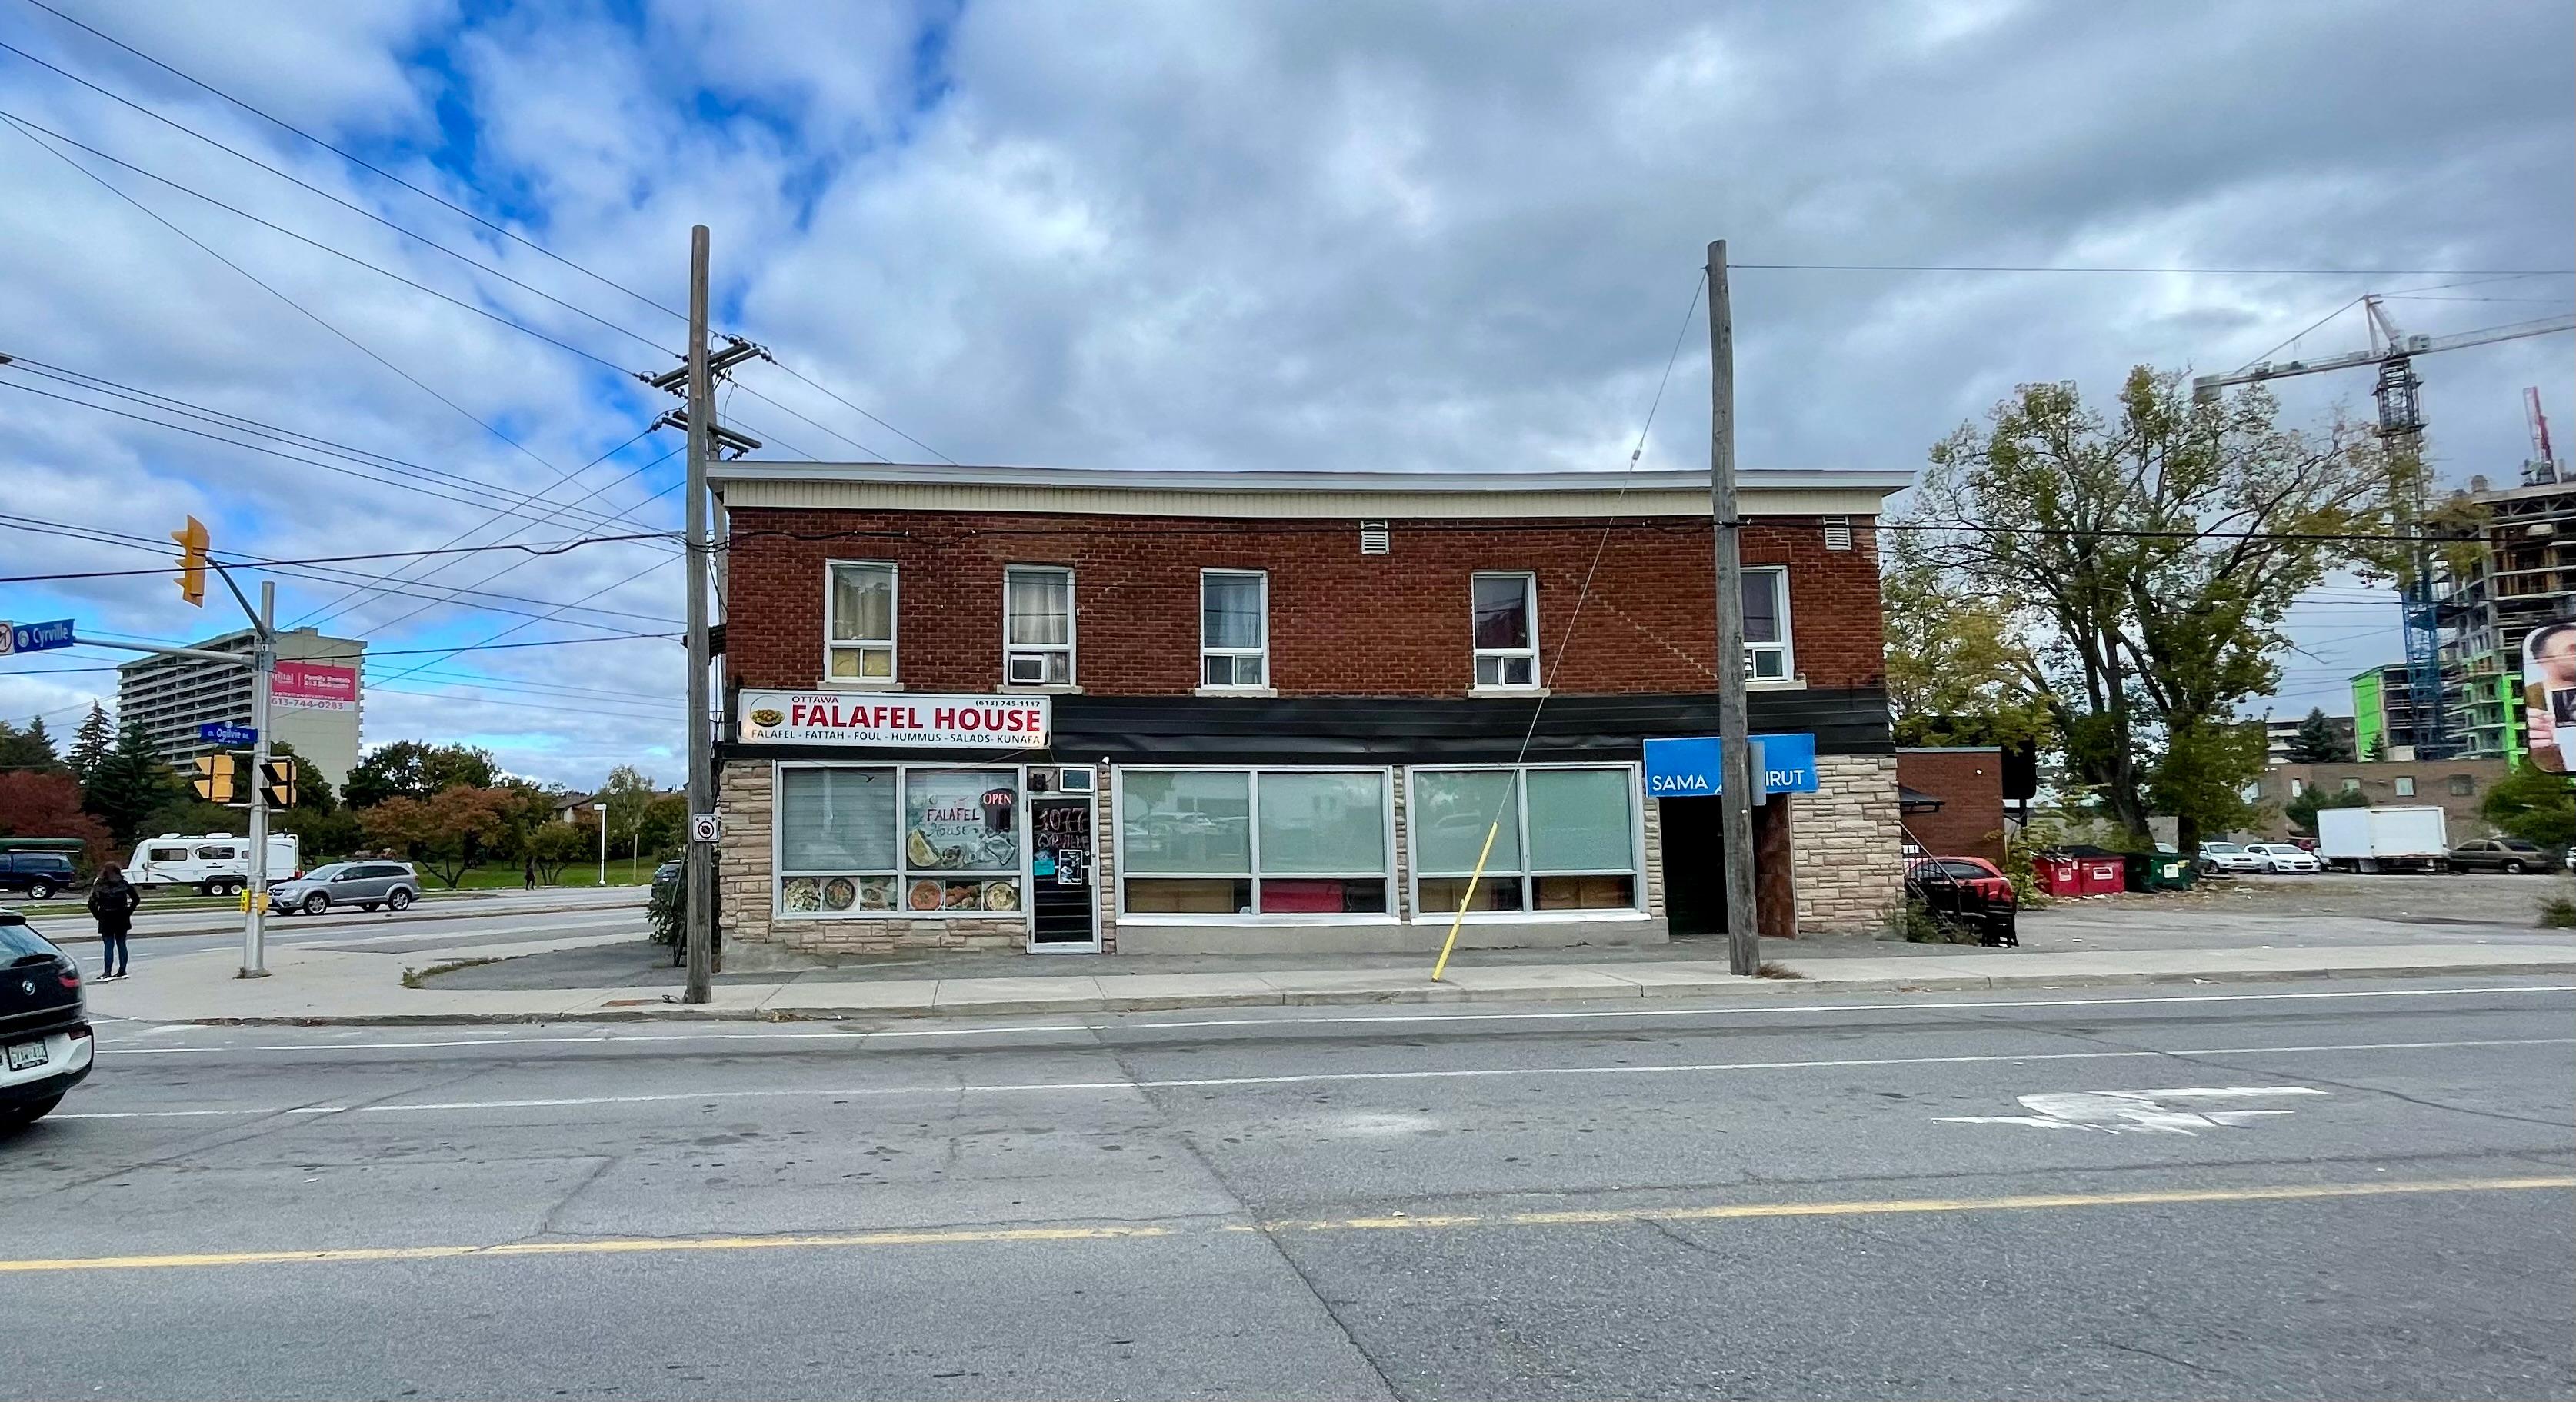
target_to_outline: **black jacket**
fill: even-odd
[[[102,935],[123,935],[130,931],[133,914],[140,904],[141,894],[139,888],[128,882],[102,883],[94,886],[88,898],[87,907]]]

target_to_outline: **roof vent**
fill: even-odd
[[[1383,520],[1371,521],[1364,520],[1360,524],[1360,554],[1385,556],[1390,553],[1391,540],[1388,522]]]
[[[1822,519],[1824,548],[1833,551],[1847,551],[1853,548],[1852,530],[1847,517],[1827,517]]]

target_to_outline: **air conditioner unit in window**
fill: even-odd
[[[1063,767],[1059,772],[1058,790],[1065,793],[1089,793],[1094,791],[1094,770],[1088,766]]]
[[[1046,658],[1042,655],[1013,655],[1006,660],[1006,680],[1013,684],[1042,684],[1046,679]]]

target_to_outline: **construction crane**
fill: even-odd
[[[2376,294],[2363,297],[2370,337],[2370,349],[2313,361],[2259,362],[2230,373],[2198,376],[2193,381],[2194,396],[2207,400],[2230,386],[2375,365],[2376,432],[2387,442],[2391,457],[2420,467],[2424,425],[2420,397],[2421,382],[2411,363],[2417,356],[2576,329],[2576,315],[2566,315],[2440,336],[2402,334]],[[2439,613],[2434,596],[2432,541],[2426,528],[2423,472],[2410,470],[2403,478],[2407,485],[2397,508],[2402,527],[2416,538],[2411,567],[2401,583],[2400,596],[2409,687],[2414,702],[2416,753],[2421,759],[2449,758],[2454,748],[2442,702]]]

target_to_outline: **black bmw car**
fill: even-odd
[[[0,910],[0,1130],[14,1129],[48,1114],[69,1090],[90,1074],[95,1050],[78,965],[13,911]]]

